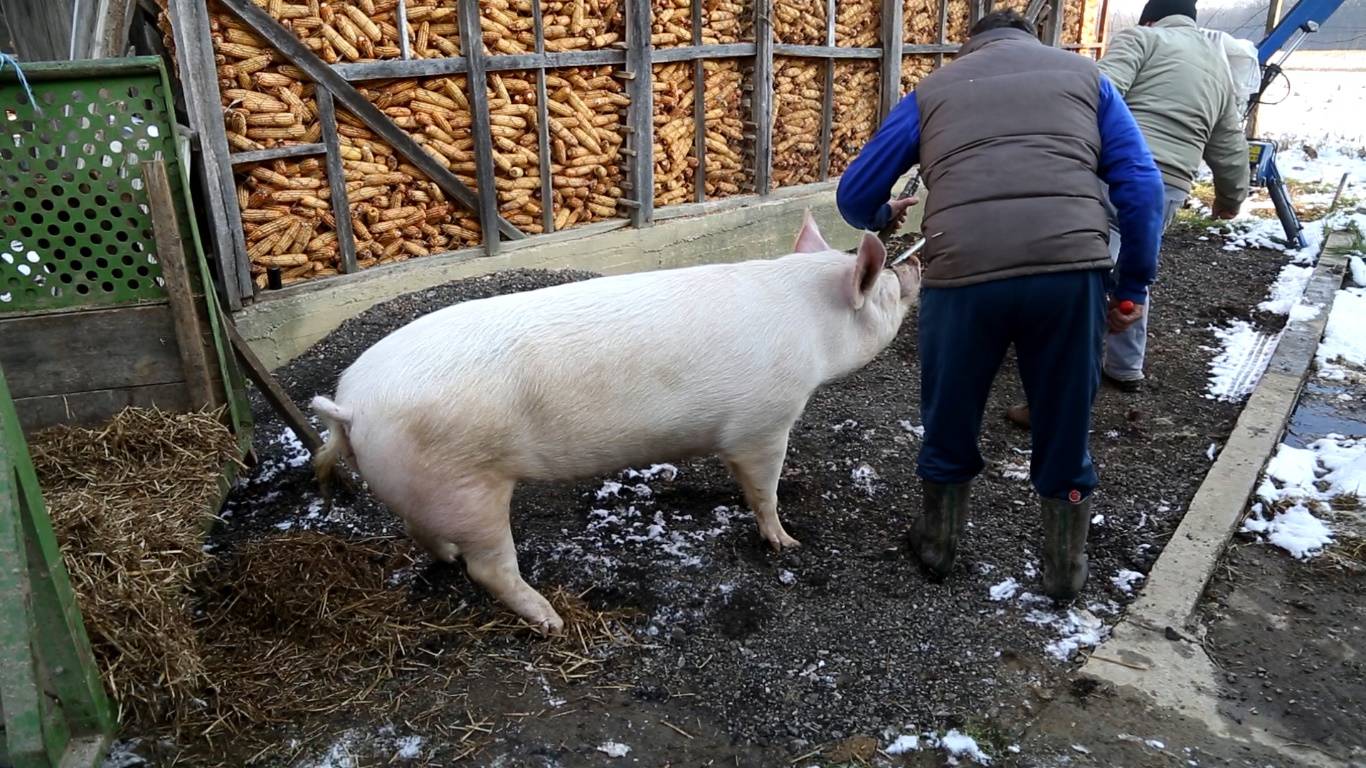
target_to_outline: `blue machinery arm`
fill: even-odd
[[[1260,87],[1249,103],[1249,114],[1267,89],[1282,73],[1282,63],[1340,7],[1345,0],[1299,0],[1262,41],[1257,45],[1258,59],[1263,71]],[[1275,161],[1276,143],[1264,140],[1249,140],[1249,146],[1252,183],[1266,188],[1288,240],[1302,248],[1307,246],[1302,226],[1290,200],[1289,193]],[[1279,57],[1274,63],[1270,60],[1279,53]]]
[[[1312,33],[1342,5],[1344,0],[1300,0],[1284,16],[1275,27],[1257,46],[1260,65],[1266,66],[1274,54],[1286,47],[1297,32]],[[1298,47],[1298,41],[1303,41],[1303,36],[1299,36],[1297,44],[1285,50],[1287,55]]]

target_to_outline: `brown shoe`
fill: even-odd
[[[1030,418],[1030,410],[1028,405],[1014,405],[1006,409],[1006,418],[1012,423],[1024,429],[1029,429],[1031,425]]]

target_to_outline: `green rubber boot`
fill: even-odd
[[[1086,547],[1091,517],[1089,498],[1075,504],[1064,500],[1041,498],[1043,531],[1042,564],[1042,589],[1045,595],[1060,603],[1070,603],[1080,593],[1088,577],[1088,559]]]
[[[971,482],[952,485],[937,484],[922,480],[923,502],[921,514],[914,521],[909,536],[913,551],[931,578],[942,581],[952,569],[960,536],[966,525],[968,516]]]

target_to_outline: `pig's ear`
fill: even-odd
[[[804,253],[816,253],[831,250],[830,246],[825,242],[809,209],[804,211],[803,224],[797,236],[793,252]]]
[[[857,310],[861,308],[868,294],[876,284],[886,260],[885,246],[877,236],[871,233],[865,233],[859,247],[854,267],[852,272],[853,308]]]

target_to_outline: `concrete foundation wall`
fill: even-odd
[[[789,252],[805,211],[810,208],[829,244],[844,250],[856,246],[861,235],[843,222],[835,208],[833,184],[801,190],[791,190],[759,203],[659,222],[648,228],[619,227],[605,232],[595,226],[503,245],[499,256],[456,255],[426,258],[306,285],[261,299],[236,314],[237,327],[263,361],[273,368],[291,360],[348,319],[382,301],[447,282],[512,269],[576,269],[613,274],[778,256]]]

